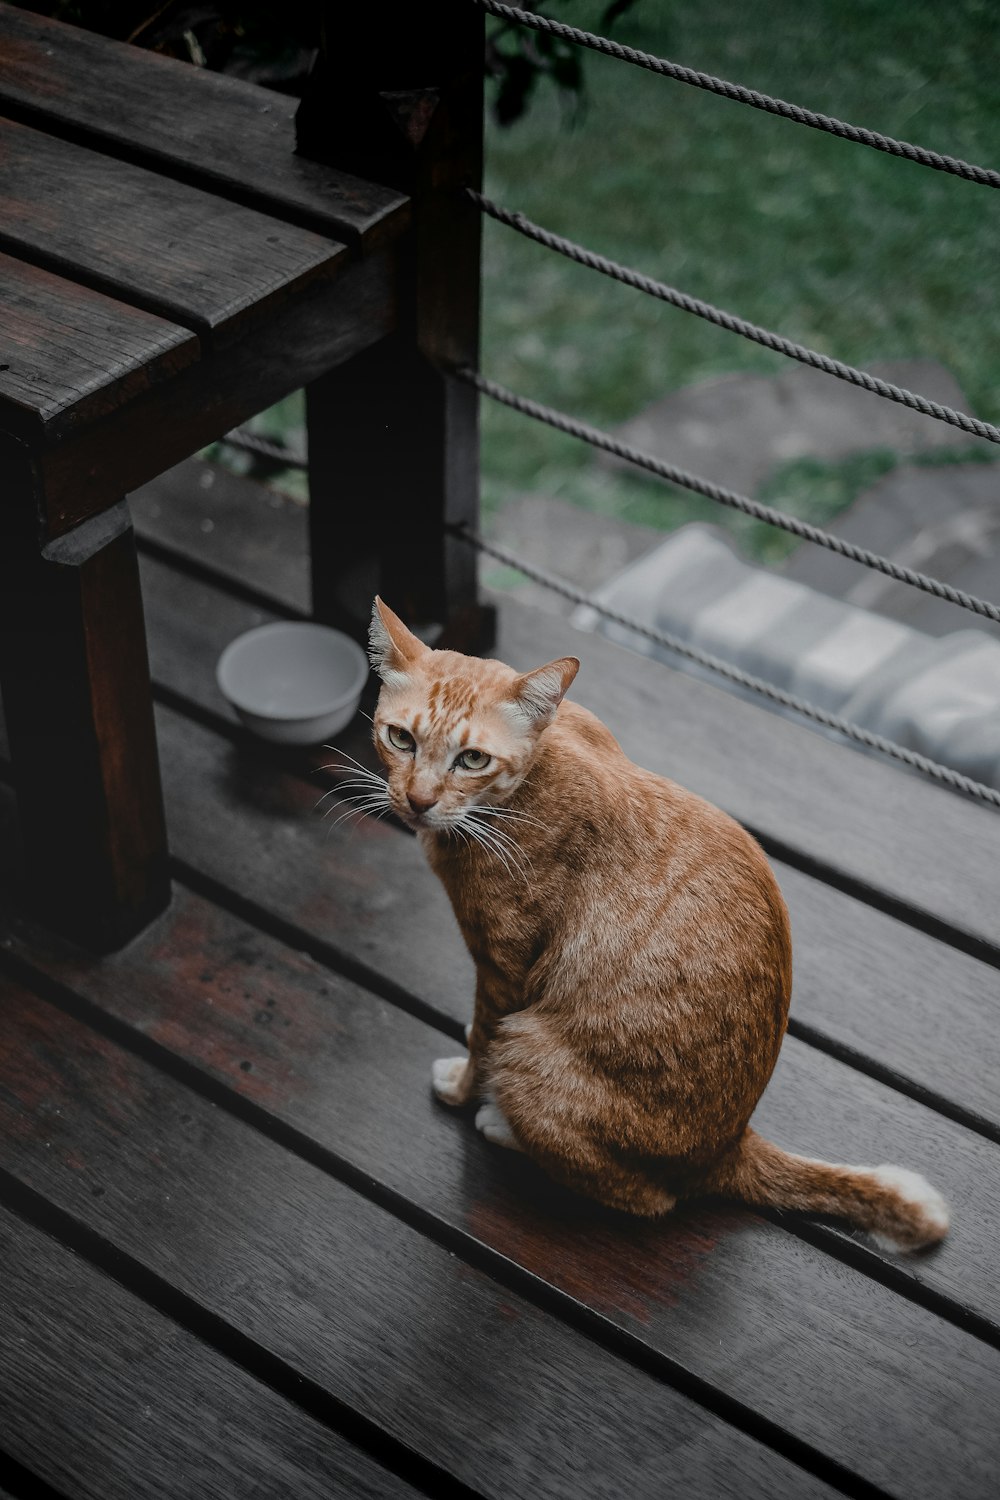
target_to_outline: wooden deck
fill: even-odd
[[[121,954],[96,960],[33,929],[18,913],[17,839],[11,786],[0,784],[3,939],[0,949],[0,1309],[0,1493],[99,1497],[516,1496],[994,1496],[1000,1459],[1000,1004],[1000,820],[992,813],[664,667],[632,659],[550,617],[504,607],[499,655],[527,667],[572,647],[584,661],[574,694],[603,715],[634,757],[716,800],[757,832],[774,859],[797,937],[792,1029],[756,1122],[783,1146],[841,1161],[895,1161],[924,1171],[951,1201],[955,1229],[939,1252],[905,1261],[829,1225],[708,1203],[656,1226],[626,1221],[569,1197],[431,1099],[431,1061],[453,1052],[471,1011],[471,969],[446,902],[410,836],[386,823],[320,820],[324,754],[274,753],[249,741],[230,719],[213,683],[216,655],[241,628],[306,607],[305,523],[301,509],[219,471],[188,463],[135,496],[176,889],[170,911]],[[340,742],[361,759],[368,753],[363,719]]]

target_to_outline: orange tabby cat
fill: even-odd
[[[787,1154],[748,1128],[748,1121],[774,1068],[785,1027],[792,981],[787,909],[759,846],[727,815],[671,782],[633,765],[597,717],[563,698],[580,665],[569,656],[522,675],[502,663],[426,648],[380,600],[374,601],[370,656],[383,682],[374,722],[374,741],[388,774],[382,798],[417,833],[432,867],[444,884],[476,967],[477,981],[468,1057],[436,1062],[433,1083],[438,1098],[451,1106],[482,1100],[475,1123],[491,1141],[522,1149],[554,1178],[608,1205],[642,1215],[662,1215],[692,1195],[725,1194],[752,1204],[838,1215],[867,1230],[887,1250],[911,1250],[938,1241],[949,1227],[945,1202],[919,1175],[896,1167],[848,1168]]]

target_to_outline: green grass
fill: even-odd
[[[488,123],[486,190],[499,201],[568,236],[702,298],[853,364],[911,357],[937,358],[955,374],[975,414],[1000,422],[999,192],[909,164],[590,53],[584,59],[589,92],[583,110],[570,110],[543,84],[527,117],[507,131]],[[716,0],[696,6],[673,0],[638,0],[613,33],[624,42],[823,112],[987,166],[1000,163],[1000,89],[991,0],[955,0],[946,8],[922,0]],[[785,372],[790,362],[566,261],[489,220],[485,223],[483,368],[517,390],[607,428],[675,389],[733,371]],[[483,504],[487,513],[525,491],[555,495],[582,507],[666,530],[698,518],[730,525],[750,554],[777,561],[790,545],[785,536],[639,474],[604,471],[584,445],[483,400]],[[759,497],[824,525],[899,459],[882,450],[833,464],[802,460],[772,476]],[[603,0],[551,0],[551,13],[596,30]],[[258,420],[261,431],[278,432],[303,420],[294,401]]]
[[[574,126],[552,91],[541,91],[529,116],[509,130],[487,129],[488,194],[559,232],[702,298],[854,364],[918,356],[937,358],[954,372],[976,414],[1000,420],[1000,306],[997,265],[1000,194],[824,135],[589,53],[587,107]],[[717,0],[703,7],[640,0],[614,33],[624,42],[845,119],[989,166],[1000,157],[1000,97],[989,5],[965,0],[948,7],[869,0],[819,4],[803,0]],[[725,372],[788,370],[788,361],[576,266],[488,220],[485,228],[483,369],[507,385],[601,426],[614,426],[668,392]],[[585,447],[485,401],[483,415],[484,506],[488,511],[528,489],[667,529],[705,514],[728,524],[722,510],[644,479],[600,473]],[[772,478],[767,499],[826,521],[895,460],[874,453],[839,465],[802,465]],[[785,542],[764,543],[767,530],[735,519],[743,544],[759,556],[779,556]],[[585,0],[557,10],[574,24],[596,26],[600,4]]]

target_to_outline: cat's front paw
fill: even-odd
[[[472,1070],[466,1057],[436,1060],[432,1066],[432,1087],[437,1098],[442,1102],[451,1106],[459,1106],[468,1102],[471,1097]]]

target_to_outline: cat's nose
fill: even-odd
[[[435,806],[437,799],[433,798],[429,799],[416,796],[411,793],[407,793],[407,800],[412,811],[416,814],[421,815],[427,812]]]

